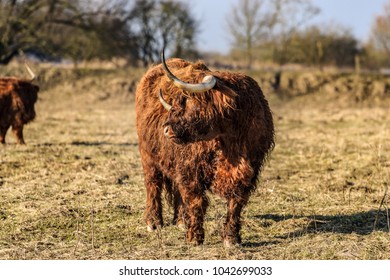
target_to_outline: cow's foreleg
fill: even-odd
[[[16,125],[18,126],[13,126],[12,129],[15,136],[17,140],[17,143],[20,144],[24,145],[25,143],[23,135],[23,125]]]
[[[199,193],[189,190],[185,188],[180,188],[180,192],[183,200],[186,214],[187,234],[187,238],[188,242],[193,243],[199,245],[203,244],[205,234],[203,225],[206,212],[208,204],[208,200],[204,192]]]
[[[186,229],[186,220],[187,220],[181,195],[178,189],[176,187],[173,191],[173,205],[174,211],[173,224],[178,226],[181,229]]]
[[[241,213],[243,208],[247,203],[249,199],[249,192],[243,191],[244,192],[235,193],[230,196],[227,200],[227,215],[222,234],[223,239],[225,247],[230,247],[241,243],[240,231],[241,227]]]

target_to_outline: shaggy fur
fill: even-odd
[[[240,217],[242,209],[247,203],[251,193],[256,187],[257,178],[264,161],[274,145],[274,129],[271,111],[258,84],[251,78],[242,74],[225,72],[211,71],[201,62],[192,63],[179,59],[169,59],[166,64],[178,78],[188,83],[200,83],[205,75],[212,75],[218,80],[213,89],[202,93],[189,93],[175,87],[165,74],[161,65],[155,66],[148,70],[140,82],[136,92],[137,129],[140,153],[144,171],[144,178],[147,194],[145,218],[149,230],[163,225],[162,208],[162,192],[165,187],[173,201],[174,213],[174,222],[185,225],[188,241],[202,244],[204,240],[204,230],[203,225],[208,203],[206,190],[227,199],[227,214],[222,234],[225,245],[233,245],[241,242],[240,233]],[[164,98],[173,107],[169,112],[164,109],[158,97],[161,88]]]
[[[10,77],[8,78],[0,78],[0,143],[5,144],[5,138],[8,130],[12,125],[12,129],[17,139],[17,143],[21,144],[25,144],[23,133],[23,126],[35,118],[35,112],[34,105],[37,100],[37,94],[39,90],[38,86],[33,84],[29,81],[17,79],[17,78]]]

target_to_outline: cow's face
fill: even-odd
[[[35,110],[34,106],[37,101],[38,97],[39,87],[36,85],[29,83],[25,82],[21,82],[19,85],[18,92],[19,95],[24,108],[23,121],[27,123],[35,118]]]
[[[165,136],[170,140],[177,144],[185,144],[192,143],[197,141],[210,140],[221,134],[221,131],[219,127],[217,118],[213,112],[211,104],[206,100],[202,100],[195,98],[182,95],[172,102],[172,106],[168,112],[168,116],[162,128]]]
[[[225,96],[225,91],[219,91],[220,86],[217,80],[204,65],[191,66],[187,69],[193,73],[185,72],[194,79],[195,72],[198,79],[202,79],[200,83],[190,84],[179,79],[171,72],[166,63],[163,50],[161,55],[162,63],[162,67],[166,75],[172,83],[178,89],[171,91],[169,85],[163,86],[159,93],[159,99],[163,106],[168,112],[167,118],[163,126],[163,130],[165,137],[178,144],[183,144],[192,143],[198,141],[205,141],[213,139],[223,134],[226,127],[224,115],[226,110],[225,106],[232,107],[225,101],[228,99],[232,100],[237,95],[231,90],[226,88],[227,96]],[[164,100],[163,93],[163,89],[167,90],[167,95],[172,97],[171,104]]]

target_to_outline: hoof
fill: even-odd
[[[148,225],[147,228],[147,232],[154,232],[155,228],[151,227],[153,226]]]
[[[147,232],[153,232],[159,229],[161,229],[161,226],[159,225],[156,226],[152,225],[147,225]]]
[[[224,247],[227,248],[240,247],[240,243],[233,239],[224,239]]]
[[[204,234],[198,234],[194,235],[193,233],[187,231],[187,241],[188,243],[193,245],[196,246],[202,245],[204,242]]]
[[[178,223],[177,226],[177,228],[181,230],[182,231],[186,231],[186,227],[184,223]]]
[[[188,244],[193,246],[195,247],[203,245],[204,241],[205,240],[197,240],[193,239],[195,240],[188,241]]]

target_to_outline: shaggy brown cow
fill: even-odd
[[[256,81],[246,75],[235,73],[211,71],[201,62],[191,63],[181,59],[170,59],[166,63],[162,52],[162,64],[150,68],[139,83],[136,93],[137,130],[147,195],[145,217],[148,231],[153,230],[163,225],[162,208],[162,194],[164,187],[173,199],[174,213],[174,222],[184,225],[187,230],[187,241],[199,244],[204,243],[204,230],[203,225],[208,203],[207,191],[217,194],[227,200],[227,215],[222,234],[225,246],[229,246],[241,243],[240,232],[240,217],[242,209],[247,203],[251,194],[255,189],[258,176],[265,159],[274,145],[274,129],[272,116],[268,103]]]
[[[37,100],[37,94],[40,88],[36,85],[32,84],[32,82],[35,78],[34,74],[27,64],[25,64],[27,70],[31,76],[31,80],[24,80],[13,77],[8,77],[0,78],[0,143],[5,144],[5,138],[8,130],[12,125],[12,129],[17,139],[17,143],[21,144],[25,144],[23,136],[23,126],[35,118],[35,112],[34,105]]]

